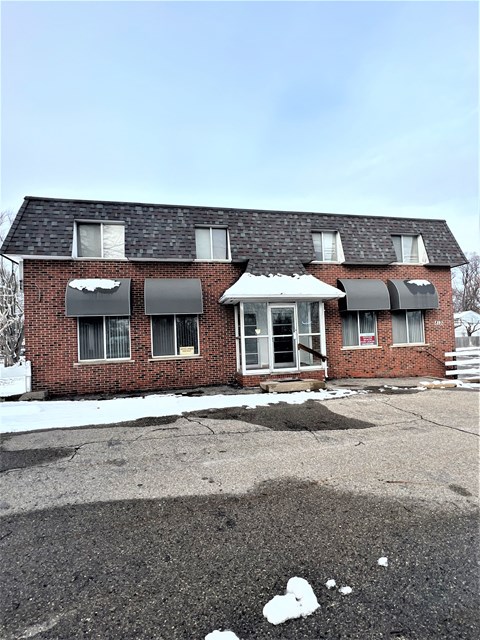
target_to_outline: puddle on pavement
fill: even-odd
[[[237,407],[199,411],[186,414],[200,418],[208,418],[220,420],[238,420],[266,427],[272,430],[283,431],[314,431],[331,430],[362,429],[374,427],[373,423],[343,416],[334,412],[313,400],[309,400],[301,404],[293,405],[284,403],[254,408]]]
[[[36,449],[16,450],[10,451],[4,450],[0,450],[0,472],[4,472],[13,469],[33,467],[48,462],[69,457],[75,452],[75,448],[50,448],[46,449]]]

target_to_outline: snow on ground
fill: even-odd
[[[379,566],[388,567],[388,558],[386,557],[380,557],[377,562],[377,563]]]
[[[239,640],[237,635],[231,631],[226,630],[226,631],[215,630],[207,635],[204,640]]]
[[[443,379],[445,380],[423,381],[419,382],[420,388],[425,388],[421,386],[423,385],[431,387],[436,386],[440,388],[453,385],[460,388],[475,389],[480,389],[480,384],[477,382],[471,382],[466,380],[458,379]],[[461,372],[458,374],[461,375]]]
[[[260,393],[256,394],[220,395],[193,397],[170,394],[130,398],[120,398],[99,401],[95,400],[7,402],[0,403],[0,432],[4,433],[45,429],[55,429],[94,424],[106,424],[138,419],[144,417],[171,416],[193,411],[221,408],[246,406],[251,408],[284,402],[291,404],[301,404],[308,400],[326,400],[349,396],[358,392],[346,389],[312,392],[308,391],[279,394]]]
[[[263,607],[263,614],[271,624],[278,625],[288,620],[307,616],[313,613],[319,608],[319,604],[311,586],[304,578],[294,577],[288,581],[285,595],[276,595]]]

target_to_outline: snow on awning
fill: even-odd
[[[130,301],[130,279],[119,278],[113,279],[93,279],[78,279],[70,280],[66,288],[66,295],[65,312],[67,317],[115,316],[131,316]]]
[[[200,279],[194,279],[178,278],[174,279],[162,278],[146,278],[144,288],[145,310],[146,315],[163,314],[199,314],[203,313],[203,303],[201,282]]]
[[[297,275],[289,276],[280,274],[267,276],[263,275],[258,276],[245,272],[220,298],[220,304],[235,304],[241,301],[251,301],[266,300],[270,301],[299,300],[322,300],[337,299],[345,296],[345,293],[334,287],[325,283],[311,275]]]
[[[394,279],[386,281],[390,296],[392,310],[406,310],[437,309],[439,306],[437,289],[430,281],[422,279],[408,279],[404,280]]]
[[[346,292],[346,297],[339,301],[339,306],[341,311],[369,311],[386,310],[390,309],[390,299],[388,289],[384,282],[378,279],[338,279],[339,286]]]

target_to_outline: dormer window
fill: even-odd
[[[421,235],[392,235],[392,239],[396,255],[396,261],[400,263],[405,263],[424,264],[428,262],[428,259]]]
[[[229,244],[228,229],[224,228],[208,227],[204,228],[195,228],[196,250],[196,258],[199,260],[221,260],[225,261],[230,259],[229,250]]]
[[[312,236],[314,248],[314,260],[320,262],[343,262],[343,252],[339,233],[334,231],[322,231],[320,232],[313,232]]]
[[[76,251],[74,250],[75,257],[90,258],[117,259],[125,259],[125,229],[123,224],[100,223],[90,222],[76,222]]]

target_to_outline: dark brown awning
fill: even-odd
[[[386,310],[390,309],[390,299],[387,287],[383,281],[376,279],[338,279],[338,286],[346,293],[346,297],[339,299],[339,307],[341,311],[369,311]]]
[[[391,304],[391,310],[397,310],[408,309],[412,310],[419,309],[437,309],[439,306],[437,290],[433,284],[427,280],[421,279],[409,279],[405,280],[395,279],[387,281]]]
[[[113,279],[99,278],[97,279],[76,279],[70,280],[66,288],[66,316],[71,317],[114,316],[130,316],[131,312],[130,305],[130,279],[118,278]]]
[[[160,279],[146,279],[144,291],[145,295],[145,312],[147,315],[168,314],[199,314],[203,313],[203,301],[201,283],[200,279],[186,279],[182,278],[176,279],[158,278]]]

